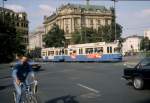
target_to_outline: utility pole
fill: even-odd
[[[89,10],[89,6],[90,4],[89,3],[90,0],[86,0],[86,11],[88,11]],[[85,43],[87,42],[87,36],[86,36],[86,25],[85,25],[85,37],[84,38],[85,39]],[[85,19],[86,19],[86,18]],[[86,23],[85,23],[86,24]]]
[[[115,32],[115,41],[117,39],[116,28],[116,4],[117,0],[111,0],[114,1],[114,20]]]
[[[82,32],[82,13],[83,11],[81,7],[81,15],[80,26],[81,24],[80,30],[81,42],[83,41]]]

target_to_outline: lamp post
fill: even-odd
[[[5,21],[5,15],[4,6],[4,2],[8,0],[2,0],[2,12],[3,16],[2,14],[3,24]]]

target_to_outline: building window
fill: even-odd
[[[23,20],[26,20],[26,16],[23,16]]]
[[[93,25],[93,19],[90,20],[90,25]]]
[[[15,24],[18,26],[19,26],[19,23]]]
[[[79,18],[75,18],[74,20],[74,24],[75,30],[76,32],[79,28]]]
[[[19,17],[19,16],[17,15],[16,17],[18,21]]]
[[[24,27],[24,23],[21,23],[21,27]]]
[[[69,33],[69,29],[67,24],[66,29],[66,33]]]
[[[100,25],[101,25],[101,20],[97,20],[97,24]]]

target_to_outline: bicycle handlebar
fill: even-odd
[[[38,83],[37,79],[36,81],[35,79],[34,81],[28,84],[26,84],[23,82],[20,83],[20,85],[22,85],[29,86],[33,84],[37,85]]]

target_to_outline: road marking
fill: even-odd
[[[80,97],[85,98],[97,98],[101,96],[100,94],[94,93],[88,93],[80,95]]]
[[[95,89],[91,88],[81,84],[76,84],[81,87],[89,90],[90,91],[94,92],[95,93],[99,93],[99,91]]]

